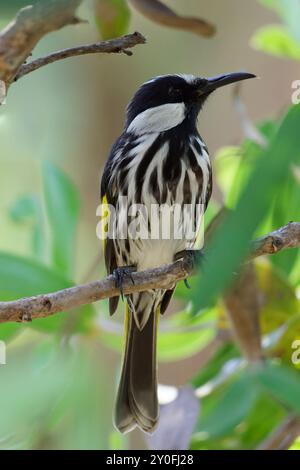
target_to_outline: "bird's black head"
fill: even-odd
[[[180,124],[187,118],[196,124],[196,120],[199,112],[204,103],[210,94],[217,89],[223,86],[243,80],[256,77],[255,75],[247,73],[241,72],[222,75],[208,79],[195,77],[191,75],[171,75],[159,76],[143,84],[136,93],[127,108],[127,113],[126,130],[133,132],[161,132],[175,127]]]

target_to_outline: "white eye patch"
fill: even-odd
[[[136,134],[161,132],[166,131],[173,128],[182,123],[185,118],[186,114],[186,109],[185,105],[182,101],[181,103],[168,103],[163,105],[148,109],[136,116],[129,126],[127,130],[128,131]]]

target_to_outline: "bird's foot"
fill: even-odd
[[[203,262],[205,261],[205,257],[204,250],[202,249],[200,250],[184,250],[180,252],[175,255],[174,260],[177,261],[181,259],[185,259],[191,267],[192,271],[196,271],[201,267],[203,266]],[[187,278],[184,281],[185,286],[189,289],[191,288]]]
[[[112,275],[114,276],[115,280],[115,285],[120,291],[122,300],[124,300],[123,284],[125,278],[129,278],[131,280],[132,284],[134,284],[134,280],[132,274],[136,271],[136,267],[134,266],[121,266],[123,267],[118,267],[113,271]]]

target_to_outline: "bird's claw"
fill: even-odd
[[[193,271],[194,270],[196,270],[201,267],[202,267],[205,260],[205,254],[203,249],[199,250],[186,250],[185,253],[185,258],[189,260],[191,262]]]
[[[124,278],[128,277],[131,281],[133,285],[134,283],[134,279],[132,275],[132,273],[136,271],[136,268],[133,266],[125,266],[123,267],[118,267],[113,271],[112,275],[114,276],[115,280],[115,287],[119,289],[120,291],[121,297],[123,301],[124,299],[124,295],[123,286]]]
[[[175,261],[182,259],[186,259],[191,266],[192,270],[192,271],[196,270],[203,265],[203,261],[205,260],[204,250],[203,249],[201,250],[185,250],[180,252],[175,255]],[[191,287],[188,281],[188,279],[185,279],[184,282],[186,288],[191,289]]]

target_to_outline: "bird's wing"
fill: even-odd
[[[208,204],[212,195],[213,188],[212,171],[209,171],[209,179],[207,187],[206,197],[205,206],[205,211],[206,211]]]
[[[115,205],[117,195],[112,193],[112,185],[110,184],[112,179],[113,166],[114,158],[119,150],[123,146],[122,137],[117,140],[112,148],[108,159],[106,163],[101,181],[100,193],[102,208],[102,213],[109,214],[109,204]],[[105,261],[106,269],[108,274],[112,274],[117,267],[115,248],[114,243],[112,239],[107,237],[103,237],[103,246]],[[119,297],[109,298],[109,310],[111,315],[113,315],[118,307]]]

